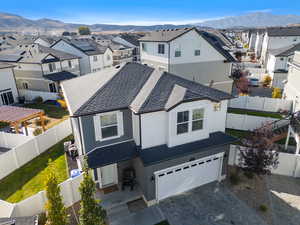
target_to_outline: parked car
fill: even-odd
[[[259,79],[255,78],[248,78],[249,84],[249,86],[258,87],[259,85]]]

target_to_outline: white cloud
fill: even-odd
[[[245,12],[250,13],[255,13],[260,12],[265,13],[272,12],[272,9],[259,9],[257,10],[249,10]]]

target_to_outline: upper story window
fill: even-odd
[[[74,67],[72,65],[72,61],[70,59],[68,62],[69,69],[70,68]]]
[[[94,62],[98,61],[98,57],[95,55],[94,57],[93,55],[93,60]]]
[[[190,111],[186,111],[178,112],[177,115],[177,135],[190,132],[199,130],[203,129],[204,113],[204,109],[195,109]]]
[[[55,83],[51,83],[50,82],[49,87],[50,92],[54,93],[58,92],[57,91]]]
[[[163,44],[158,44],[158,54],[165,54],[165,45]]]
[[[49,63],[48,65],[50,73],[51,72],[52,72],[56,70],[56,66],[55,63]]]
[[[142,50],[146,52],[147,51],[147,47],[146,43],[142,43]]]
[[[111,112],[98,115],[94,117],[94,123],[95,127],[96,139],[102,141],[117,138],[123,135],[123,119],[122,112],[114,111],[116,112]]]
[[[199,50],[201,49],[196,49],[194,52],[195,57],[196,56],[200,56],[201,51]]]
[[[23,89],[28,89],[29,87],[28,88],[28,83],[27,82],[23,82],[22,85]]]
[[[1,93],[2,104],[7,105],[13,104],[14,103],[14,99],[13,95],[11,91],[9,91],[7,92]]]
[[[176,51],[175,49],[175,57],[181,57],[181,50],[177,49]]]
[[[221,102],[217,103],[214,103],[213,107],[214,111],[221,111]]]

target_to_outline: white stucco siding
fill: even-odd
[[[226,116],[227,112],[228,100],[224,100],[220,102],[220,109],[219,111],[215,111],[214,109],[214,105],[219,103],[215,103],[211,102],[211,103],[207,110],[208,110],[208,124],[209,132],[211,133],[219,131],[225,132],[226,126]]]
[[[168,43],[160,42],[140,42],[141,56],[141,61],[146,60],[163,63],[168,64],[168,53],[169,45]],[[165,46],[165,53],[163,54],[159,54],[158,51],[158,44],[164,44]],[[144,43],[146,47],[146,50],[143,50],[142,45]]]
[[[42,64],[42,68],[44,73],[44,75],[53,73],[60,72],[62,70],[60,62],[53,62],[50,64],[55,64],[55,69],[51,72],[50,73],[49,64],[51,63],[46,63]]]
[[[141,119],[142,141],[142,149],[148,148],[165,144],[167,143],[168,127],[168,113],[164,111],[160,111],[158,112],[149,113],[143,114],[141,115]]]
[[[132,124],[133,134],[133,138],[137,146],[138,145],[139,147],[140,143],[140,128],[139,119],[139,115],[137,115],[132,112]]]
[[[300,110],[300,72],[300,68],[296,68],[291,66],[289,70],[288,79],[288,81],[284,89],[284,96],[285,96],[287,100],[293,100],[294,102],[294,111],[296,111]]]
[[[208,138],[209,136],[209,121],[211,110],[211,105],[209,101],[204,100],[202,101],[197,101],[185,103],[179,105],[170,111],[169,110],[168,125],[168,131],[169,129],[167,143],[169,147],[173,147],[174,146],[188,143]],[[192,110],[196,109],[200,109],[203,108],[204,112],[203,129],[195,131],[191,131],[186,133],[184,133],[177,135],[177,113],[189,110],[190,111],[189,116],[191,120],[192,112]],[[191,130],[191,128],[189,125],[189,130]]]
[[[13,68],[7,68],[3,69],[0,69],[0,95],[4,93],[9,92],[11,91],[13,95],[15,103],[16,101],[17,103],[18,92],[17,90],[15,81],[14,76],[12,69]],[[1,98],[0,99],[0,105],[2,105],[3,104]]]
[[[54,49],[66,52],[77,56],[81,58],[79,60],[80,68],[80,74],[83,75],[91,72],[90,62],[89,58],[86,54],[74,47],[64,41],[60,41],[51,47]]]
[[[105,68],[107,67],[111,67],[113,64],[113,54],[112,50],[108,48],[105,52],[103,56],[103,64]]]
[[[198,62],[217,61],[221,61],[225,60],[225,57],[223,56],[194,30],[191,31],[171,41],[170,46],[170,64],[175,64],[194,63]],[[181,51],[181,56],[179,57],[175,57],[175,53],[176,49]],[[200,50],[200,54],[199,56],[195,56],[195,50]]]

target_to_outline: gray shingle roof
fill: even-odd
[[[219,101],[227,99],[231,99],[232,97],[231,95],[226,93],[192,81],[187,80],[181,77],[166,72],[165,71],[158,81],[150,94],[144,102],[144,103],[138,111],[138,113],[143,113],[162,110],[168,110],[167,103],[171,95],[175,85],[177,85],[186,89],[184,96],[181,102],[199,99],[207,99],[213,101],[219,102]]]
[[[294,54],[296,52],[294,51],[299,51],[300,49],[300,43],[296,44],[285,47],[277,49],[270,50],[270,54],[274,55],[275,56],[279,56],[286,57]]]
[[[143,37],[138,40],[140,41],[148,41],[163,42],[167,42],[171,41],[180,36],[186,33],[195,28],[184,28],[182,29],[171,29],[159,30],[150,32],[146,35]]]
[[[109,111],[125,108],[129,106],[150,76],[154,69],[150,67],[141,64],[135,63],[127,63],[122,69],[118,71],[116,75],[112,77],[110,81],[109,81],[103,86],[85,103],[74,113],[74,116],[78,116],[92,114]]]
[[[93,114],[126,108],[130,108],[137,113],[143,113],[164,110],[169,110],[173,105],[173,107],[178,103],[188,101],[204,99],[219,102],[219,101],[232,98],[232,96],[226,93],[197,83],[166,72],[155,75],[154,70],[153,68],[137,63],[128,63],[119,70],[115,76],[114,76],[91,97],[75,112],[73,116],[79,116]],[[182,96],[181,102],[177,102],[172,99],[175,96]],[[174,88],[176,84],[181,87],[179,95],[177,90],[174,94]],[[148,79],[154,75],[157,79]],[[138,95],[142,91],[143,95]],[[145,87],[150,90],[145,90]]]
[[[269,36],[275,36],[273,37],[278,36],[300,36],[300,27],[274,27],[272,28],[267,28],[268,37]]]

